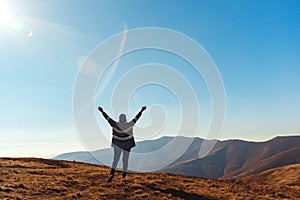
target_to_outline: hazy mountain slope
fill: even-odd
[[[300,140],[300,136],[293,136],[289,137],[278,137],[266,142],[248,142],[239,140],[219,141],[216,145],[211,154],[203,158],[197,158],[176,163],[173,164],[163,169],[164,172],[203,177],[218,178],[226,179],[242,177],[255,173],[281,166],[298,163],[300,163]]]
[[[169,142],[173,141],[174,151],[171,152],[175,154],[181,154],[185,152],[180,149],[182,148],[177,148],[179,144],[184,143],[191,144],[187,150],[184,155],[187,158],[194,157],[194,154],[189,154],[190,151],[198,147],[203,140],[198,138],[176,137],[177,138],[171,137],[163,137],[158,139],[139,142],[138,141],[136,147],[132,149],[132,152],[135,153],[154,152],[166,146]],[[111,165],[113,156],[113,151],[111,147],[106,149],[101,149],[90,153],[88,152],[77,152],[65,153],[57,156],[53,159],[75,161],[84,162],[94,164],[102,164]],[[129,169],[137,170],[141,168],[145,168],[143,169],[154,167],[160,163],[165,163],[166,161],[165,159],[169,157],[172,158],[172,156],[164,151],[159,154],[159,156],[155,157],[155,162],[145,162],[144,158],[141,153],[140,156],[130,156]],[[120,161],[118,167],[120,167],[122,163]]]
[[[170,173],[180,174],[184,175],[201,177],[208,178],[214,178],[216,179],[222,176],[223,176],[225,165],[226,167],[226,156],[227,148],[225,147],[215,153],[204,158],[196,159],[180,162],[165,168],[162,171]]]
[[[285,166],[287,165],[300,163],[300,146],[273,155],[264,159],[260,160],[255,163],[252,163],[235,171],[231,172],[233,173],[235,178],[238,178],[247,176],[261,172],[267,170],[274,168]],[[226,177],[221,177],[224,178],[228,178]]]
[[[222,180],[216,180],[159,173],[129,173],[125,180],[121,179],[121,173],[118,171],[114,180],[110,184],[105,181],[109,173],[109,168],[103,166],[66,161],[26,158],[10,159],[12,158],[0,158],[0,199],[88,199],[169,199],[188,199],[192,200],[199,199],[207,200],[214,199],[220,199],[224,200],[229,199],[279,199],[286,198],[295,199],[300,198],[300,191],[288,185],[273,186],[266,183],[260,184],[253,182],[246,181]]]
[[[102,149],[92,152],[93,153],[87,152],[73,152],[61,154],[55,157],[54,159],[62,160],[75,161],[84,162],[94,164],[103,164],[98,160],[103,160],[111,162],[110,161],[113,153],[112,148],[105,148],[107,149]],[[172,137],[164,137],[155,140],[151,140],[139,142],[135,143],[137,144],[135,148],[133,148],[132,152],[136,152],[139,153],[156,151],[164,146],[170,141],[172,140]],[[99,158],[101,159],[96,159]]]
[[[239,178],[270,169],[286,165],[300,163],[300,149],[300,136],[286,136],[284,137],[277,137],[265,142],[251,142],[239,140],[234,140],[218,141],[210,153],[205,157],[199,159],[199,151],[204,140],[200,138],[194,138],[176,137],[180,140],[191,143],[187,151],[171,164],[163,169],[161,171],[166,172],[200,177],[228,179],[233,178]],[[87,152],[77,152],[59,155],[54,159],[71,160],[99,164],[99,160],[111,163],[112,157],[112,149],[103,149],[92,153],[101,159],[96,159]],[[137,147],[133,149],[133,152],[149,152],[157,150],[170,142],[174,138],[170,137],[165,137],[155,140],[138,142]],[[132,170],[137,165],[142,163],[139,160],[130,159],[130,166]],[[159,163],[164,156],[161,156],[156,158]],[[143,163],[145,165],[149,165],[149,163]],[[177,150],[181,148],[176,148],[174,151]]]
[[[93,157],[91,153],[82,151],[78,152],[73,152],[61,154],[55,157],[55,159],[61,160],[76,161],[84,162],[94,164],[101,164],[97,159]]]

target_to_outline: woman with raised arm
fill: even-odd
[[[126,115],[124,114],[120,114],[119,118],[119,122],[117,122],[110,118],[104,111],[102,107],[98,107],[98,109],[102,114],[103,116],[108,122],[112,128],[112,142],[111,146],[112,146],[114,150],[114,154],[112,166],[110,171],[110,175],[107,181],[107,182],[111,182],[114,177],[115,170],[117,166],[121,154],[123,151],[123,159],[122,157],[123,165],[122,178],[125,178],[127,173],[129,155],[132,147],[136,146],[134,139],[133,132],[133,127],[142,114],[142,112],[146,110],[146,106],[143,106],[137,115],[129,122],[127,122]]]

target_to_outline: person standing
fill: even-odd
[[[119,119],[119,121],[117,122],[109,117],[104,111],[102,107],[98,107],[98,109],[102,114],[103,116],[108,122],[112,128],[112,142],[111,147],[113,147],[114,153],[112,166],[110,171],[110,175],[108,179],[107,178],[107,182],[111,182],[114,177],[115,170],[116,168],[122,152],[123,154],[122,160],[123,162],[122,178],[125,178],[127,173],[128,165],[128,161],[130,152],[132,147],[136,146],[133,134],[133,128],[135,124],[141,116],[144,110],[145,111],[147,106],[143,106],[137,115],[129,122],[127,122],[126,115],[124,114],[120,114]]]

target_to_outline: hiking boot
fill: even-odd
[[[107,178],[107,182],[111,182],[114,177],[114,175],[110,175],[108,179]]]
[[[110,173],[110,175],[108,179],[107,178],[107,182],[111,182],[114,177],[115,169],[111,168]]]
[[[124,179],[126,177],[127,173],[126,172],[122,172],[122,178]]]

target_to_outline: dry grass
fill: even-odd
[[[227,181],[207,179],[160,173],[131,173],[123,180],[120,172],[116,172],[116,176],[111,184],[106,182],[109,172],[109,167],[73,162],[28,158],[17,159],[3,158],[0,161],[0,199],[101,199],[194,199],[282,199],[286,198],[295,199],[300,199],[300,192],[292,187],[285,185],[269,185],[256,183],[252,183],[248,181],[239,181],[231,180]]]
[[[296,189],[300,192],[300,164],[292,164],[294,165],[289,165],[264,171],[247,177],[243,178],[243,180],[248,181],[259,183],[264,183],[266,182],[271,185],[278,186],[286,185]]]

